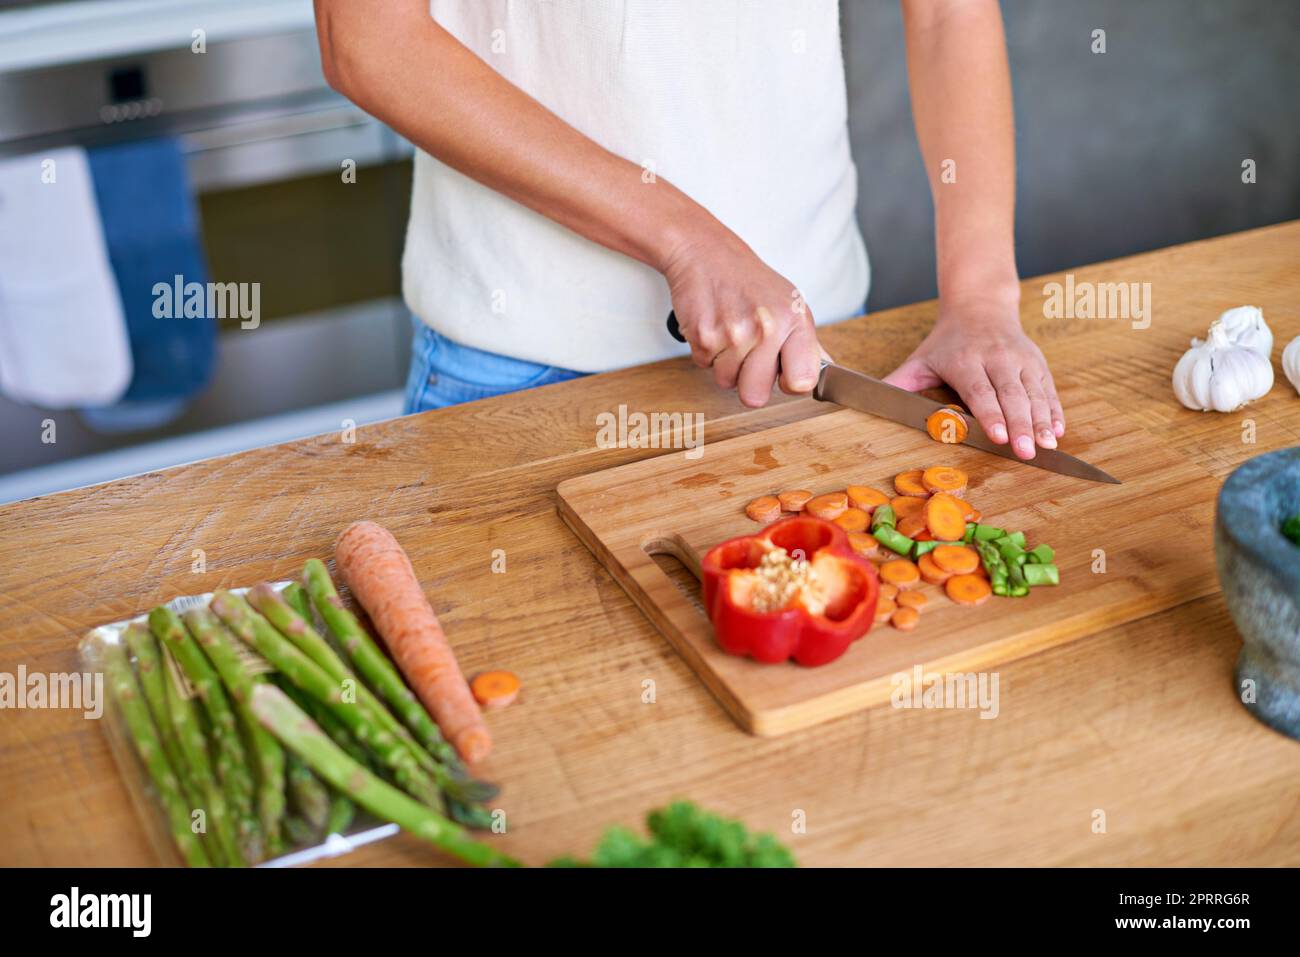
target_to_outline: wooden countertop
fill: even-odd
[[[659,452],[595,448],[596,414],[617,409],[705,412],[708,442],[823,413],[828,407],[803,398],[748,412],[685,361],[670,361],[362,428],[354,445],[328,435],[0,507],[0,671],[75,672],[77,639],[89,626],[138,613],[174,595],[292,576],[309,556],[329,557],[333,537],[350,521],[367,516],[391,527],[406,547],[468,671],[507,666],[524,678],[521,702],[490,719],[498,747],[483,772],[504,785],[508,850],[531,863],[590,848],[607,823],[639,824],[647,810],[681,795],[779,834],[806,865],[1300,864],[1300,746],[1255,722],[1235,700],[1231,671],[1240,643],[1219,594],[1001,667],[1001,712],[995,721],[968,711],[874,710],[772,740],[744,735],[557,517],[554,494],[557,481]],[[1300,329],[1300,221],[1072,270],[1078,282],[1151,282],[1154,322],[1142,330],[1123,320],[1043,319],[1043,278],[1024,282],[1023,317],[1061,378],[1085,383],[1221,479],[1249,456],[1300,443],[1300,398],[1280,374],[1279,351]],[[155,861],[96,723],[70,711],[12,710],[0,715],[0,865],[147,865]],[[1277,337],[1278,381],[1267,398],[1231,416],[1188,412],[1174,401],[1168,377],[1179,354],[1223,309],[1247,302],[1262,307]],[[883,375],[923,336],[937,308],[929,301],[845,323],[825,332],[826,347],[844,364]],[[341,859],[367,865],[430,864],[442,858],[403,835]],[[207,573],[192,574],[193,549],[206,552]],[[496,548],[507,553],[506,575],[490,571]],[[806,834],[790,834],[795,811],[806,814]],[[656,683],[656,702],[642,703],[643,680]],[[1211,548],[1209,540],[1168,543],[1171,548]],[[1105,812],[1106,833],[1093,833],[1094,811]],[[1254,421],[1256,443],[1243,442],[1245,420]]]

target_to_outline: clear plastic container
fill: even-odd
[[[129,733],[115,699],[110,696],[100,722],[108,741],[117,768],[152,847],[162,863],[171,866],[183,866],[184,862],[169,832],[165,813],[156,790],[131,741]],[[272,868],[295,866],[348,853],[357,848],[394,835],[400,829],[393,823],[376,821],[359,808],[354,823],[342,834],[331,834],[317,843],[292,847],[280,856],[263,861],[255,866]],[[147,613],[133,618],[101,625],[90,630],[80,641],[78,648],[83,671],[102,674],[105,647],[123,643],[125,629],[134,622],[147,622]],[[165,604],[179,613],[210,600],[213,595],[209,594],[176,597]],[[179,671],[169,667],[169,677],[177,691],[187,698],[194,695],[194,689]],[[251,649],[241,646],[248,663],[262,673],[273,669]],[[243,595],[248,589],[236,588],[230,592]],[[277,589],[289,583],[272,583]],[[164,660],[170,662],[171,656],[164,654]]]

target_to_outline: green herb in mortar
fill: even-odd
[[[1289,518],[1282,526],[1282,533],[1294,543],[1300,546],[1300,513]]]

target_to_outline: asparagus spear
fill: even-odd
[[[363,683],[308,621],[297,615],[283,597],[268,584],[262,583],[250,590],[247,599],[276,629],[338,683],[351,678],[355,683],[357,701],[368,709],[376,722],[405,746],[414,758],[448,796],[466,804],[486,800],[497,793],[493,785],[471,779],[464,772],[458,757],[447,765],[441,764],[415,740],[407,729]],[[454,750],[442,738],[440,732],[412,694],[410,702],[423,715],[445,754],[454,757]],[[390,679],[405,691],[405,686],[394,669]],[[375,656],[384,657],[375,647]],[[377,665],[371,658],[368,664]],[[384,688],[376,685],[387,696]]]
[[[127,647],[135,657],[137,677],[146,703],[156,727],[163,750],[180,782],[182,795],[192,806],[201,799],[201,792],[189,775],[167,704],[165,682],[167,677],[162,670],[162,660],[156,640],[143,622],[132,622],[126,629],[123,636]]]
[[[215,845],[212,849],[213,862],[219,865],[243,866],[245,862],[236,835],[231,813],[214,771],[209,753],[207,737],[201,725],[196,702],[180,697],[171,680],[164,680],[166,704],[186,766],[190,769],[207,815],[208,833],[215,836]],[[163,655],[171,654],[164,649]]]
[[[282,692],[272,684],[264,683],[253,688],[252,710],[265,727],[278,737],[284,746],[301,757],[311,769],[335,788],[378,817],[396,824],[471,865],[518,866],[518,862],[486,844],[473,840],[467,831],[378,778],[348,756]]]
[[[127,657],[126,646],[120,642],[104,645],[103,667],[111,690],[129,732],[133,747],[146,768],[166,812],[171,836],[187,865],[194,867],[210,867],[210,862],[197,835],[191,830],[190,809],[182,794],[179,780],[167,757]]]
[[[430,804],[438,803],[441,796],[437,785],[417,763],[405,745],[375,721],[364,697],[359,692],[353,702],[345,701],[342,686],[282,635],[241,597],[224,590],[217,590],[210,607],[239,638],[264,656],[293,683],[328,707],[360,742],[374,752],[377,758],[390,769],[399,785],[420,800]]]
[[[268,853],[277,854],[283,847],[281,824],[286,806],[284,753],[275,738],[264,729],[251,714],[248,704],[253,684],[266,676],[250,674],[236,649],[236,640],[213,613],[206,607],[195,607],[185,612],[182,619],[230,692],[235,712],[253,753],[257,770],[257,789],[256,800],[259,820],[267,841]]]
[[[350,799],[338,792],[331,791],[330,796],[330,805],[325,827],[326,834],[342,834],[351,824],[355,816],[355,806]]]
[[[301,758],[290,751],[286,761],[286,771],[288,787],[295,811],[317,831],[324,830],[330,811],[330,793]]]
[[[254,786],[234,711],[218,676],[175,612],[164,606],[158,606],[149,613],[150,628],[171,652],[191,683],[195,686],[209,719],[215,747],[215,765],[218,776],[229,797],[244,860],[256,861],[263,857],[264,847],[257,819],[253,812]]]
[[[295,582],[291,582],[280,591],[281,596],[295,612],[307,622],[311,622],[312,618],[310,600],[302,584]]]
[[[342,722],[323,704],[304,692],[281,674],[277,674],[273,680],[293,701],[302,710],[330,736],[332,740],[358,762],[374,770],[373,762],[370,753],[356,739]]]

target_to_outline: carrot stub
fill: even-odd
[[[906,590],[917,586],[921,577],[916,565],[906,559],[897,559],[881,564],[879,571],[879,576],[881,581],[897,586],[901,590]]]
[[[808,500],[804,506],[804,510],[815,517],[830,521],[835,519],[848,508],[848,498],[845,492],[839,491],[816,496]]]
[[[891,614],[890,621],[893,627],[902,631],[910,631],[916,628],[920,618],[919,611],[915,607],[900,606]]]
[[[520,689],[520,679],[510,671],[489,671],[477,675],[471,682],[471,690],[475,698],[484,709],[497,709],[504,708],[515,700]]]
[[[419,583],[407,554],[388,530],[372,522],[357,522],[345,529],[335,544],[336,566],[340,576],[368,614],[404,677],[451,743],[467,762],[475,763],[489,756],[492,741],[479,707],[462,672],[444,632]]]
[[[922,481],[923,469],[912,469],[898,474],[894,479],[894,486],[900,496],[910,496],[927,497],[930,493]]]
[[[957,603],[974,606],[984,603],[992,594],[991,584],[982,577],[972,574],[958,574],[948,579],[944,586],[948,597]]]
[[[942,545],[935,548],[929,553],[937,566],[951,574],[971,574],[980,568],[980,559],[978,554],[975,550],[963,545]]]
[[[874,536],[864,531],[850,531],[848,535],[849,545],[855,553],[867,558],[873,558],[879,555],[880,551],[879,543]]]
[[[941,585],[954,574],[937,565],[931,553],[926,553],[917,560],[918,570],[923,580],[930,584]]]
[[[947,444],[958,444],[964,441],[968,434],[968,426],[964,417],[958,407],[951,406],[936,411],[927,416],[926,427],[927,432],[933,440]]]
[[[780,492],[777,497],[783,511],[798,512],[802,510],[804,506],[814,495],[811,491],[799,489]]]
[[[901,607],[913,608],[919,612],[924,609],[928,602],[927,596],[923,593],[918,591],[907,591],[899,594],[895,603]]]
[[[931,493],[945,492],[957,498],[966,492],[968,481],[968,475],[960,469],[945,467],[932,467],[923,471],[921,478],[922,485]]]
[[[966,528],[965,510],[955,499],[945,493],[939,492],[932,496],[927,502],[924,513],[926,525],[937,540],[944,541],[955,541],[963,538]]]
[[[835,524],[850,532],[861,532],[867,529],[870,519],[868,513],[858,508],[849,507],[833,520]]]
[[[875,508],[889,503],[890,497],[876,489],[864,486],[851,486],[847,486],[846,493],[852,506],[871,514]]]
[[[782,507],[778,498],[768,495],[757,498],[748,503],[745,508],[746,515],[751,519],[760,523],[770,523],[780,518]]]

